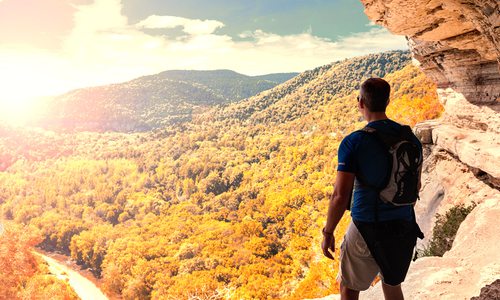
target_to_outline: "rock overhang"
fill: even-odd
[[[361,0],[365,7],[365,12],[372,21],[387,28],[393,33],[407,36],[410,48],[415,59],[419,61],[421,67],[426,74],[436,82],[439,88],[452,88],[461,93],[472,103],[491,104],[498,103],[500,96],[500,17],[499,2],[495,0],[466,0],[462,1],[450,0],[413,1],[403,0]]]

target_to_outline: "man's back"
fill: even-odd
[[[356,131],[345,138],[340,145],[338,154],[339,162],[338,170],[354,173],[356,174],[356,180],[353,201],[351,209],[351,215],[353,220],[363,222],[375,222],[375,201],[378,201],[378,219],[381,221],[400,219],[405,220],[410,220],[414,217],[410,206],[395,206],[389,203],[384,203],[378,195],[379,191],[373,187],[383,188],[386,183],[389,174],[390,158],[387,151],[383,146],[380,141],[370,134],[362,131]],[[367,126],[374,128],[380,133],[390,135],[398,135],[401,125],[391,120],[387,119],[370,122]],[[421,153],[422,146],[415,136],[412,142],[418,145]]]

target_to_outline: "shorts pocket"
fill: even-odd
[[[356,252],[360,257],[364,257],[366,258],[371,257],[371,253],[368,248],[365,242],[361,236],[359,236],[359,237],[355,242]]]

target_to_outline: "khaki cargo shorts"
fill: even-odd
[[[342,242],[340,252],[340,270],[337,277],[337,281],[347,288],[358,291],[363,291],[368,289],[380,271],[379,267],[370,252],[363,238],[354,224],[351,222]]]

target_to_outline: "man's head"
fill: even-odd
[[[390,85],[384,80],[380,78],[370,78],[363,82],[360,89],[360,99],[357,100],[362,100],[367,109],[371,112],[385,112],[387,106],[389,101],[390,91]]]

